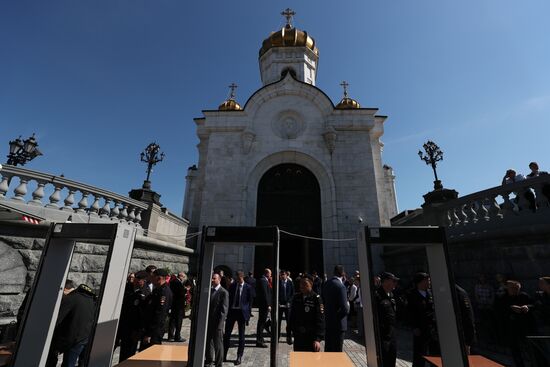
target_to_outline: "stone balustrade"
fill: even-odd
[[[69,215],[73,217],[73,221],[82,221],[95,222],[119,220],[134,224],[140,228],[141,213],[149,208],[147,204],[115,193],[62,177],[8,165],[3,165],[0,174],[0,204],[49,220],[58,221],[66,219]]]
[[[550,215],[550,175],[545,175],[511,184],[499,186],[478,192],[447,202],[438,208],[441,224],[453,228],[476,225],[478,226],[490,223],[499,224],[522,217],[528,218],[533,215]]]

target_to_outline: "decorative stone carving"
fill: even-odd
[[[329,150],[330,154],[332,154],[335,148],[337,135],[336,131],[331,127],[330,127],[326,129],[327,130],[323,133],[323,137],[328,150]]]
[[[284,111],[279,113],[272,123],[272,128],[275,134],[284,139],[295,139],[301,135],[304,132],[306,125],[301,115],[294,111]]]
[[[0,293],[4,294],[8,293],[16,294],[22,292],[24,288],[27,272],[27,268],[24,263],[24,260],[21,254],[18,250],[14,249],[3,241],[0,240],[0,255],[3,259],[0,263],[0,276],[2,277],[2,281],[0,285]],[[27,250],[28,253],[33,251]]]
[[[256,136],[252,131],[246,130],[248,131],[244,131],[241,135],[242,151],[245,155],[249,154]]]

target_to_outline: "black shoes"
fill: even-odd
[[[235,360],[234,365],[240,365],[242,362],[242,356],[238,356],[236,362]]]
[[[188,340],[184,338],[177,338],[179,339],[174,339],[174,342],[185,342]]]
[[[287,344],[290,345],[294,344],[293,343],[292,339],[290,338],[287,339]]]
[[[256,342],[256,347],[263,348],[267,348],[268,346],[263,342]]]

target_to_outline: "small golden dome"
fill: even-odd
[[[230,94],[228,99],[224,101],[220,106],[219,104],[218,110],[223,111],[231,111],[242,110],[241,106],[235,101],[235,91],[238,86],[234,83],[230,84],[232,85],[229,85],[230,90]]]
[[[348,97],[348,92],[347,90],[349,85],[350,84],[345,81],[343,81],[340,85],[342,86],[344,91],[344,95],[340,102],[334,107],[337,109],[356,109],[360,108],[360,104],[355,100],[351,98]]]
[[[360,104],[355,100],[351,98],[347,97],[344,97],[336,106],[335,108],[338,109],[355,109],[360,108]]]
[[[221,104],[219,105],[218,110],[224,111],[235,110],[242,110],[241,106],[233,99],[228,99]]]
[[[259,52],[260,57],[270,49],[276,47],[306,47],[318,55],[318,50],[315,44],[315,40],[307,34],[307,32],[295,28],[290,24],[286,24],[282,29],[276,32],[272,32],[269,37],[265,39]]]

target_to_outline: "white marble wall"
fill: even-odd
[[[296,163],[304,166],[314,173],[320,183],[323,232],[325,238],[355,238],[359,226],[365,223],[372,226],[389,223],[388,211],[384,203],[387,197],[385,187],[386,179],[383,172],[380,153],[379,138],[383,131],[383,118],[374,117],[377,109],[336,110],[326,95],[316,87],[297,81],[288,75],[281,81],[264,87],[255,93],[246,105],[244,111],[204,111],[204,118],[196,120],[198,134],[201,139],[199,147],[200,154],[197,175],[193,177],[192,191],[186,197],[194,196],[185,205],[184,212],[191,212],[191,226],[220,225],[251,226],[255,225],[257,186],[262,175],[273,166],[283,163]],[[350,272],[357,268],[356,243],[352,242],[325,242],[323,246],[326,273],[330,273],[334,264],[343,263]],[[249,247],[217,248],[216,264],[226,264],[235,269],[251,270],[253,265],[253,248]],[[327,145],[323,134],[328,131],[336,132],[336,138],[333,146]],[[193,209],[186,207],[192,203]]]
[[[281,78],[281,74],[284,69],[291,68],[296,74],[296,78],[299,80],[309,84],[315,85],[318,57],[314,52],[307,48],[301,47],[275,47],[270,49],[260,57],[260,72],[262,81],[264,85],[272,83],[277,81]]]

